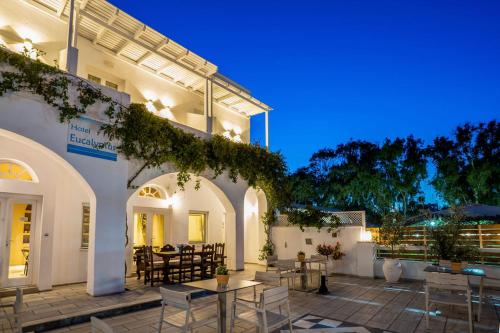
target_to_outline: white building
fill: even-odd
[[[124,266],[131,275],[133,245],[150,244],[154,246],[192,242],[225,242],[229,268],[242,270],[244,262],[258,262],[258,251],[264,240],[263,229],[259,220],[267,206],[264,193],[249,187],[243,180],[233,184],[225,174],[213,180],[209,173],[202,177],[199,191],[190,183],[183,192],[177,188],[176,171],[170,166],[141,173],[134,183],[138,190],[127,190],[127,181],[138,169],[138,161],[128,161],[114,151],[114,147],[96,151],[86,140],[103,140],[97,132],[104,110],[97,105],[88,111],[89,118],[74,120],[69,124],[59,122],[57,110],[47,104],[38,96],[22,92],[5,94],[0,100],[0,287],[33,285],[45,291],[55,285],[86,281],[88,292],[94,296],[123,291],[124,287]],[[251,96],[247,90],[219,74],[215,65],[180,45],[103,0],[0,0],[0,44],[15,52],[40,50],[42,62],[56,65],[79,78],[91,81],[105,93],[124,105],[133,102],[145,103],[149,110],[158,116],[168,118],[174,125],[203,137],[221,134],[233,140],[248,143],[250,139],[250,117],[265,112],[266,126],[266,142],[268,146],[268,106]],[[7,67],[0,64],[1,71]]]

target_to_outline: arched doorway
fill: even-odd
[[[267,202],[265,194],[262,190],[250,187],[245,194],[244,203],[244,231],[245,235],[244,250],[244,263],[250,263],[257,264],[261,263],[258,258],[260,253],[260,250],[264,244],[265,238],[264,228],[262,223],[262,219],[267,209]]]
[[[185,184],[184,191],[177,186],[177,173],[169,173],[155,178],[142,185],[128,198],[127,207],[128,242],[126,251],[128,274],[134,274],[135,268],[132,259],[134,250],[146,245],[150,245],[154,248],[160,248],[165,245],[216,243],[223,242],[228,246],[226,228],[227,224],[235,225],[235,210],[224,192],[212,182],[204,177],[191,175],[193,179]],[[228,264],[235,260],[234,256],[235,250],[227,247]],[[195,189],[196,181],[200,182],[200,189]]]
[[[0,286],[36,285],[41,290],[50,289],[53,285],[86,281],[87,275],[87,250],[90,224],[95,220],[95,195],[83,177],[66,161],[51,150],[27,138],[6,130],[0,129],[0,204],[0,243],[7,245],[7,251],[0,251]]]

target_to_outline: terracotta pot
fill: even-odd
[[[216,278],[218,285],[227,285],[229,280],[229,275],[216,275]]]
[[[297,257],[299,262],[301,262],[305,261],[305,254],[303,255],[298,255]]]
[[[451,262],[451,270],[454,272],[460,272],[462,268],[462,263],[460,262]]]

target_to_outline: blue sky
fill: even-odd
[[[307,163],[312,153],[323,147],[330,147],[353,138],[381,142],[384,138],[413,134],[429,142],[437,135],[448,135],[457,124],[498,119],[500,109],[500,1],[420,0],[364,0],[254,1],[144,0],[110,0],[117,6],[219,66],[219,71],[251,90],[254,95],[274,108],[270,116],[271,128],[271,148],[282,152],[292,170]],[[263,140],[263,116],[252,120],[253,140]]]

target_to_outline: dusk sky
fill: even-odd
[[[283,153],[291,170],[307,164],[312,153],[323,147],[332,147],[353,138],[381,142],[384,138],[413,134],[429,142],[437,135],[449,135],[457,124],[497,119],[500,114],[500,1],[454,0],[403,1],[399,0],[297,1],[248,1],[148,0],[110,0],[114,4],[196,53],[218,65],[220,72],[249,89],[254,96],[273,107],[270,117],[271,148]],[[252,122],[252,140],[263,140],[263,117],[256,117]]]

